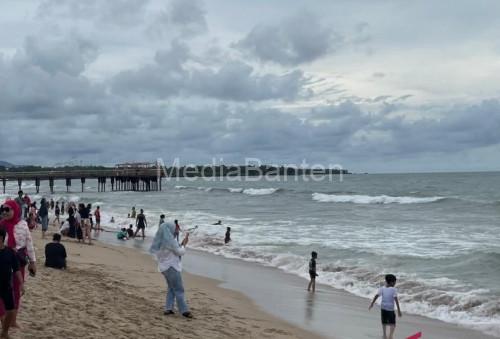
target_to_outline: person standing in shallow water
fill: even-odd
[[[184,317],[191,318],[193,317],[185,300],[183,283],[181,274],[182,268],[181,258],[186,252],[186,246],[189,240],[189,233],[187,233],[181,244],[175,239],[175,225],[171,223],[163,223],[158,229],[151,246],[150,251],[156,258],[158,262],[158,268],[164,277],[166,281],[168,288],[165,305],[164,315],[170,315],[175,314],[174,309],[174,305],[176,300],[179,311]]]
[[[95,222],[96,220],[95,226],[96,224],[95,230],[97,233],[102,230],[100,225],[101,221],[100,206],[97,206],[95,212],[94,210]]]
[[[309,269],[310,281],[308,287],[308,291],[311,291],[311,288],[313,293],[315,292],[315,282],[316,278],[318,275],[316,269],[316,262],[317,256],[318,258],[317,252],[313,251],[311,254],[311,258],[309,264]]]
[[[140,213],[137,215],[136,222],[136,231],[134,235],[134,238],[138,236],[137,235],[140,229],[142,232],[142,237],[144,240],[145,236],[145,229],[147,226],[147,224],[146,217],[145,217],[143,209],[140,209]]]
[[[46,238],[45,237],[45,233],[47,232],[48,228],[49,221],[48,212],[48,204],[45,199],[46,198],[42,198],[40,205],[40,209],[38,211],[38,216],[40,217],[42,229],[42,239]]]
[[[55,224],[57,220],[57,222],[58,226],[60,223],[60,218],[59,220],[60,215],[60,211],[59,202],[56,202],[55,207],[55,213],[54,224]]]

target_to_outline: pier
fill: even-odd
[[[106,192],[110,185],[111,191],[161,191],[162,187],[161,178],[166,176],[159,165],[146,163],[136,163],[134,164],[119,164],[115,168],[94,170],[57,170],[30,172],[0,172],[0,179],[2,183],[3,193],[5,194],[7,181],[16,181],[20,190],[23,182],[30,181],[35,181],[36,192],[39,193],[40,186],[43,181],[48,182],[51,193],[54,193],[54,184],[55,180],[65,180],[66,188],[66,192],[69,192],[73,181],[81,183],[81,191],[84,192],[86,179],[97,179],[98,183],[97,188],[98,192]]]

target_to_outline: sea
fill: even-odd
[[[111,192],[109,183],[106,192],[97,193],[97,182],[87,180],[82,194],[79,180],[67,194],[64,181],[56,181],[54,194],[49,194],[48,183],[42,182],[40,194],[35,194],[34,182],[23,183],[23,190],[35,199],[45,198],[88,203],[101,206],[102,222],[109,230],[126,227],[134,221],[126,217],[133,207],[144,210],[148,221],[147,236],[153,237],[157,229],[160,214],[165,214],[168,221],[178,219],[183,229],[199,226],[192,232],[189,246],[221,256],[257,263],[307,278],[311,250],[317,252],[318,282],[366,298],[371,298],[383,282],[385,274],[392,273],[398,277],[397,286],[403,311],[469,327],[500,337],[500,172],[483,172],[479,173],[358,174],[329,177],[323,180],[300,177],[245,178],[241,177],[204,179],[176,178],[163,179],[163,190],[159,192]],[[5,196],[16,196],[18,182],[9,182]],[[224,245],[225,227],[231,227],[231,243]],[[219,219],[223,225],[214,225]],[[112,216],[116,223],[109,223]]]

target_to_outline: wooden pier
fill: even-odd
[[[86,179],[97,179],[98,183],[97,188],[98,192],[106,192],[108,181],[111,187],[111,191],[161,191],[162,187],[161,178],[166,176],[159,166],[157,167],[118,167],[109,169],[73,171],[75,170],[63,171],[17,172],[0,172],[0,178],[3,188],[4,195],[7,181],[16,181],[20,190],[24,181],[35,181],[36,193],[39,193],[40,186],[42,181],[48,181],[51,193],[54,193],[54,180],[65,180],[66,186],[66,191],[69,192],[73,180],[81,182],[81,191],[84,192]]]

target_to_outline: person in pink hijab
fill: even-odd
[[[13,321],[14,327],[17,327],[16,319],[19,308],[22,293],[21,288],[25,279],[25,267],[27,264],[29,270],[32,275],[36,274],[36,258],[32,238],[27,224],[22,218],[21,209],[17,203],[13,200],[7,200],[2,205],[2,212],[0,222],[0,227],[6,230],[7,236],[6,245],[20,254],[20,270],[23,281],[19,281],[19,279],[15,276],[13,285],[16,314]],[[0,304],[0,317],[4,317],[5,311],[3,304]]]

